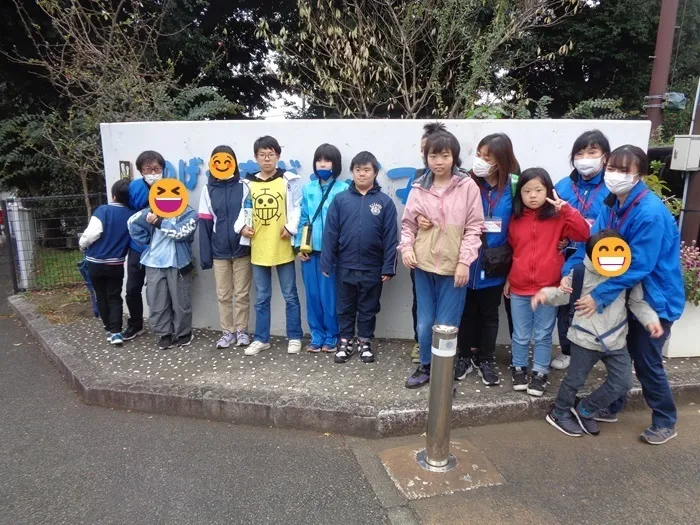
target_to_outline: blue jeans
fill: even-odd
[[[660,319],[665,334],[657,339],[653,339],[643,326],[630,314],[629,319],[629,330],[627,338],[627,344],[632,360],[638,381],[641,383],[643,395],[647,404],[652,410],[652,425],[663,428],[674,428],[677,421],[677,414],[672,392],[663,365],[662,350],[666,340],[670,336],[672,323],[664,319]],[[625,395],[610,405],[609,410],[615,414],[622,410],[626,396]]]
[[[513,322],[512,351],[512,363],[514,367],[528,367],[529,359],[529,341],[534,340],[534,353],[532,370],[542,374],[548,374],[552,350],[552,336],[557,314],[557,307],[546,305],[540,305],[534,312],[531,306],[531,296],[523,296],[511,294],[511,311]]]
[[[433,326],[439,324],[459,327],[467,293],[467,287],[454,287],[454,276],[443,276],[415,268],[415,283],[417,303],[417,322],[418,340],[420,351],[420,360],[422,365],[427,365],[431,363],[432,330]]]
[[[301,262],[301,271],[305,287],[307,316],[307,320],[311,335],[311,344],[320,347],[325,345],[336,347],[339,329],[336,308],[336,295],[335,272],[326,278],[320,271],[320,253],[311,253],[309,262]]]
[[[269,342],[271,317],[270,310],[272,271],[272,267],[253,265],[253,275],[257,296],[255,305],[256,317],[256,324],[254,340],[265,343]],[[301,314],[296,285],[296,278],[295,265],[293,261],[276,267],[281,289],[286,305],[286,331],[288,339],[301,339],[303,335],[301,323]]]

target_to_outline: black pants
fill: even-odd
[[[495,361],[495,349],[499,326],[499,310],[503,289],[503,285],[479,289],[468,289],[465,304],[460,324],[458,336],[458,346],[460,358],[472,358],[478,363]]]
[[[511,311],[511,303],[510,299],[504,296],[504,308],[506,312],[509,330],[509,336],[512,342],[513,334],[513,323]]]
[[[558,308],[557,313],[557,328],[561,349],[563,354],[569,356],[571,355],[571,344],[567,337],[567,333],[569,328],[569,312],[570,308],[568,304]]]
[[[129,313],[128,327],[139,330],[143,329],[143,308],[142,291],[145,280],[145,267],[140,264],[140,253],[130,248],[127,259],[127,273],[126,296],[126,302]]]
[[[336,275],[336,309],[339,326],[340,338],[349,340],[355,336],[355,327],[357,323],[357,334],[361,340],[369,340],[373,338],[376,325],[376,316],[380,310],[380,299],[383,285],[380,274],[375,271],[363,271],[338,268]]]
[[[413,324],[414,336],[414,340],[417,344],[418,340],[417,323],[417,303],[415,281],[415,273],[414,269],[410,269],[410,275],[412,283],[412,291],[413,295],[412,310]]]
[[[122,289],[124,274],[124,269],[123,265],[111,265],[88,263],[88,270],[95,292],[99,313],[105,329],[112,333],[120,333],[122,329],[122,322],[123,310],[121,293]]]

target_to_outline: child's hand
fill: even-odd
[[[553,190],[553,195],[554,199],[546,198],[547,202],[548,202],[553,205],[557,213],[562,209],[564,205],[568,204],[567,202],[560,199],[556,191],[557,190]]]
[[[244,226],[241,231],[241,235],[247,238],[252,238],[254,235],[255,231],[251,228],[248,226]]]
[[[573,293],[573,290],[571,280],[568,276],[566,276],[561,279],[559,290],[565,293],[569,294]]]
[[[155,224],[158,220],[158,216],[155,214],[151,212],[148,212],[146,216],[146,221],[150,224]]]
[[[597,306],[595,301],[590,294],[588,294],[578,300],[575,304],[576,311],[587,318],[589,318],[597,311]]]
[[[560,251],[564,250],[569,244],[570,243],[568,239],[564,238],[559,241],[557,245],[557,250]]]
[[[283,227],[281,231],[280,238],[283,239],[291,239],[291,235],[285,227]]]
[[[325,272],[322,272],[322,275],[325,277],[329,278],[330,276],[330,274]]]
[[[407,268],[412,269],[416,268],[417,262],[413,250],[407,250],[402,252],[402,259],[403,263]]]
[[[506,282],[504,286],[503,293],[504,297],[510,299],[510,284],[509,280],[506,280]]]
[[[661,337],[664,333],[664,330],[660,322],[656,321],[658,322],[648,324],[646,327],[652,338],[657,339]]]
[[[455,287],[461,288],[467,285],[469,274],[469,266],[463,263],[458,263],[455,273],[454,279]]]
[[[420,229],[425,230],[429,230],[433,227],[433,223],[428,219],[424,216],[418,213],[417,218],[417,222]]]
[[[300,260],[303,262],[307,262],[310,260],[310,256],[308,254],[302,253],[300,251],[299,256]]]
[[[546,294],[542,291],[538,291],[531,299],[531,306],[533,311],[535,311],[540,304],[544,304],[545,303],[547,298]]]
[[[387,275],[383,275],[381,279],[383,283],[389,282],[392,278],[394,276]]]

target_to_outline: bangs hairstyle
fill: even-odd
[[[317,148],[314,154],[313,161],[313,171],[318,177],[316,166],[317,160],[324,160],[332,162],[332,175],[335,179],[339,176],[342,170],[342,158],[339,149],[333,145],[326,143],[324,143]]]
[[[269,149],[273,150],[278,157],[281,153],[281,147],[278,142],[274,137],[268,136],[264,136],[257,139],[254,144],[254,153],[256,156],[260,149]]]
[[[235,162],[235,168],[234,172],[233,177],[240,177],[240,174],[237,157],[234,151],[230,146],[224,145],[220,145],[214,148],[210,156],[211,158],[218,153],[224,153],[228,154],[232,156]]]
[[[362,151],[353,158],[351,162],[351,172],[357,166],[359,167],[368,164],[372,166],[375,176],[379,173],[379,164],[377,158],[370,152],[366,151]]]
[[[148,150],[141,153],[137,158],[135,162],[137,170],[141,172],[144,164],[150,164],[154,162],[158,164],[165,171],[165,160],[161,154],[155,151]]]
[[[611,152],[607,163],[607,167],[619,170],[625,170],[628,172],[635,172],[633,165],[637,166],[636,172],[641,176],[648,175],[648,156],[641,148],[628,144],[617,148]]]
[[[129,206],[129,181],[125,179],[120,179],[114,183],[111,189],[112,194],[114,201],[125,206]]]
[[[609,142],[607,138],[600,130],[594,129],[595,130],[586,131],[575,140],[570,157],[570,162],[573,167],[576,154],[590,147],[599,147],[604,155],[609,155],[611,151]]]
[[[447,128],[446,128],[445,124],[435,121],[437,122],[431,122],[424,125],[423,128],[424,132],[421,139],[427,139],[429,136],[438,132],[447,132]]]
[[[507,184],[510,174],[520,175],[520,167],[515,157],[512,143],[509,137],[503,133],[496,133],[484,137],[479,143],[477,147],[477,152],[485,147],[488,153],[494,158],[496,166],[498,178],[497,186],[500,190]]]
[[[522,196],[522,190],[525,184],[533,180],[538,179],[545,186],[546,190],[547,198],[553,199],[553,191],[554,187],[550,176],[546,170],[542,168],[530,168],[525,170],[519,178],[513,204],[513,213],[516,218],[520,218],[523,214],[526,208]],[[556,208],[546,200],[544,204],[540,209],[540,218],[543,219],[554,217],[556,214]]]
[[[453,157],[453,167],[461,167],[460,150],[460,145],[458,140],[452,133],[445,131],[440,131],[426,137],[426,143],[424,151],[424,160],[426,167],[429,154],[434,153],[440,153],[444,151],[450,151]]]
[[[624,239],[616,230],[610,229],[605,229],[591,235],[586,243],[585,248],[586,253],[590,260],[592,257],[592,253],[595,246],[598,242],[606,238],[613,238]]]

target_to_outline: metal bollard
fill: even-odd
[[[428,421],[426,449],[418,454],[417,458],[420,465],[428,470],[439,472],[447,472],[456,466],[456,457],[450,453],[450,432],[453,394],[454,368],[457,346],[457,337],[458,329],[452,326],[436,325],[433,329]]]

